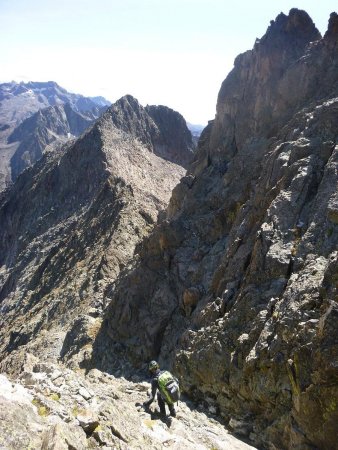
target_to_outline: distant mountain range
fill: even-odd
[[[84,114],[75,111],[68,102],[60,105],[50,106],[38,111],[18,125],[10,135],[7,140],[8,144],[19,144],[10,161],[12,180],[15,180],[20,173],[27,167],[32,166],[42,155],[51,146],[57,145],[78,136],[93,123],[93,119]]]
[[[205,127],[205,125],[198,124],[194,124],[187,122],[187,125],[193,136],[200,136],[200,135]]]
[[[199,139],[205,126],[205,125],[198,124],[194,124],[187,122],[187,126],[190,131],[191,132],[194,144],[197,146],[198,142]]]
[[[79,136],[105,112],[111,103],[102,96],[88,97],[78,94],[70,93],[53,81],[47,82],[12,82],[0,84],[0,192],[10,185],[24,169],[31,166],[41,157],[44,152]],[[144,109],[133,97],[125,96],[121,106],[118,101],[112,109],[117,113],[111,115],[118,126],[127,123],[137,123],[129,120],[136,114],[141,114],[148,125],[144,131],[138,130],[150,142],[150,146],[155,153],[164,158],[186,167],[191,158],[203,126],[189,124],[192,134],[187,127],[184,118],[178,113],[164,106],[148,106]],[[173,129],[181,130],[181,133],[172,135]],[[187,145],[191,149],[187,152],[181,152]],[[126,116],[120,118],[121,110]],[[127,97],[133,106],[129,105]],[[133,110],[134,105],[137,111]]]
[[[52,80],[47,82],[35,82],[21,83],[12,82],[0,84],[0,124],[17,124],[35,112],[46,107],[69,103],[74,111],[90,114],[94,118],[99,116],[102,108],[109,106],[112,103],[102,97],[86,97],[82,95],[70,93]]]
[[[36,82],[20,83],[12,82],[0,84],[0,191],[13,182],[20,173],[40,158],[47,146],[54,145],[60,142],[64,142],[71,138],[77,137],[104,112],[111,103],[103,97],[85,97],[79,94],[70,93],[53,81],[47,82]]]

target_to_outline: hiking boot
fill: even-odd
[[[165,422],[168,428],[170,428],[173,422],[173,418],[170,416],[168,416],[165,420]]]
[[[176,413],[175,409],[173,405],[170,405],[169,408],[170,412],[170,416],[175,417],[176,417]]]

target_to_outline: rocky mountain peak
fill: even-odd
[[[49,305],[49,327],[53,323],[62,335],[71,327],[72,320],[83,313],[86,317],[85,322],[91,321],[86,315],[87,309],[94,308],[94,315],[99,316],[104,306],[102,296],[106,286],[132,258],[135,248],[154,225],[158,216],[167,206],[172,189],[184,174],[184,168],[158,156],[146,146],[143,137],[152,136],[153,130],[160,135],[160,131],[145,110],[136,100],[129,96],[114,104],[98,121],[77,139],[44,154],[38,162],[19,176],[10,190],[3,196],[0,208],[0,303],[1,311],[8,313],[6,319],[11,328],[4,344],[3,351],[9,353],[38,338],[41,317],[45,316],[46,301]],[[34,133],[44,135],[47,129],[53,134],[67,132],[78,115],[69,106],[57,105],[38,112],[20,126],[21,135],[31,136],[30,125],[34,125]],[[68,281],[63,278],[67,272],[70,277],[81,281],[84,290],[80,294],[75,287],[70,294]],[[62,349],[63,355],[68,352],[68,342]],[[95,257],[91,252],[95,247]]]
[[[126,382],[126,378],[144,375],[149,360],[155,358],[179,377],[182,391],[215,418],[261,449],[337,449],[338,397],[338,308],[337,304],[338,256],[338,136],[338,89],[337,14],[331,15],[328,31],[322,39],[305,12],[294,9],[287,15],[279,15],[253,49],[239,56],[219,92],[216,117],[202,133],[194,160],[185,176],[185,169],[170,160],[176,142],[187,143],[184,151],[189,153],[188,139],[176,140],[176,134],[185,134],[181,115],[165,107],[142,106],[132,96],[125,96],[109,108],[79,139],[44,155],[37,164],[19,176],[12,188],[0,199],[0,369],[20,379],[24,390],[0,376],[6,395],[0,415],[9,430],[18,411],[16,396],[20,391],[26,400],[21,429],[32,423],[43,431],[45,436],[34,436],[37,448],[45,448],[51,439],[75,448],[169,446],[184,448],[188,445],[222,448],[228,444],[217,440],[218,428],[208,429],[208,437],[196,430],[198,439],[191,440],[184,427],[180,430],[188,439],[178,442],[162,432],[161,444],[149,443],[149,434],[140,436],[139,410],[124,405],[148,387]],[[203,416],[185,410],[184,424],[191,427],[195,416],[199,430]],[[53,412],[43,423],[31,405],[33,396],[43,411]],[[54,428],[55,414],[64,420]]]
[[[143,107],[139,104],[138,100],[130,95],[126,95],[113,104],[107,111],[102,119],[102,121],[109,119],[115,127],[128,133],[139,139],[144,144],[152,151],[152,137],[158,132],[155,125]]]
[[[237,431],[252,439],[259,448],[337,448],[337,409],[331,406],[338,404],[337,369],[331,362],[337,358],[337,254],[338,237],[337,200],[337,106],[338,90],[337,53],[334,41],[336,14],[330,17],[330,31],[322,39],[305,12],[292,10],[288,16],[280,15],[270,26],[266,34],[253,48],[236,59],[234,68],[222,84],[218,98],[216,117],[202,133],[196,155],[188,173],[174,189],[166,217],[143,242],[137,259],[106,292],[112,299],[106,313],[106,320],[93,348],[111,353],[111,362],[127,355],[134,366],[154,357],[173,366],[180,375],[186,391],[195,398],[215,398],[221,414]],[[93,356],[93,363],[100,366],[101,362]]]
[[[118,100],[117,101],[115,104],[116,107],[121,107],[122,109],[129,110],[127,109],[136,111],[142,108],[140,104],[136,98],[129,94],[126,94]]]
[[[195,150],[192,135],[183,116],[170,108],[162,105],[147,105],[145,109],[155,123],[160,132],[153,141],[154,149],[156,154],[179,164],[186,168],[187,168],[192,159],[194,151]],[[175,134],[173,130],[177,130]],[[185,152],[181,150],[185,148]]]
[[[338,15],[336,12],[332,12],[334,13],[331,13],[328,25],[328,29],[324,36],[325,39],[328,40],[333,41],[336,43],[337,43],[338,37]]]
[[[53,141],[63,142],[68,133],[77,136],[84,130],[83,125],[87,121],[87,126],[100,116],[107,108],[110,103],[103,99],[96,100],[77,94],[70,93],[53,81],[39,82],[18,83],[14,82],[0,84],[0,151],[1,155],[0,166],[0,190],[11,184],[21,171],[35,162],[41,155],[47,145]],[[25,149],[25,144],[20,138],[20,134],[24,127],[26,131],[25,135],[27,138],[27,132],[31,132],[30,141]],[[61,126],[65,132],[59,133],[52,129],[58,127],[51,122],[58,116],[57,123],[64,122]],[[20,126],[25,120],[29,120],[18,131],[14,130]],[[34,114],[45,109],[48,108],[30,120]],[[62,109],[63,113],[57,114],[58,107]],[[33,130],[34,126],[38,126],[39,130]],[[40,117],[39,126],[36,119]],[[47,109],[53,106],[57,109]],[[67,132],[64,128],[70,128]],[[46,119],[50,116],[51,120]]]
[[[56,145],[60,145],[72,138],[77,137],[83,133],[93,122],[92,118],[73,110],[69,103],[47,107],[40,110],[25,120],[17,127],[13,131],[8,137],[7,142],[17,147],[13,155],[10,160],[11,173],[11,177],[14,182],[24,169],[33,165],[42,156],[45,151],[52,148],[51,144]]]
[[[52,88],[57,89],[65,93],[66,92],[68,92],[58,84],[58,83],[54,81],[40,82],[36,82],[30,81],[26,83],[24,82],[20,82],[20,85],[27,87],[27,88],[38,89]]]
[[[141,141],[150,151],[163,158],[180,165],[186,168],[193,156],[194,148],[191,132],[189,130],[183,117],[177,112],[165,106],[149,106],[143,107],[132,95],[126,95],[120,99],[109,108],[102,118],[102,123],[109,121],[115,127],[128,133]]]
[[[230,158],[247,140],[259,135],[268,139],[275,134],[279,126],[299,108],[301,103],[313,96],[325,95],[326,87],[332,85],[331,72],[321,74],[321,82],[319,87],[315,71],[307,71],[307,53],[311,46],[317,48],[317,43],[321,47],[321,36],[306,12],[292,8],[288,16],[281,14],[272,22],[264,36],[254,44],[254,48],[238,56],[235,61],[234,68],[223,83],[218,96],[216,117],[212,132],[209,150],[209,156],[216,160],[219,156],[219,148],[225,144]],[[321,58],[326,58],[326,51],[323,50]],[[304,82],[299,83],[299,75]],[[310,44],[315,41],[316,45]]]
[[[275,20],[271,21],[266,33],[261,40],[261,42],[268,42],[272,46],[277,43],[282,44],[284,41],[284,45],[288,42],[296,46],[302,46],[306,45],[310,42],[320,39],[321,35],[309,15],[305,11],[294,8],[290,10],[288,16],[281,12]]]
[[[6,121],[11,122],[15,121],[17,125],[21,120],[28,117],[31,113],[48,106],[53,106],[59,104],[71,103],[72,108],[79,112],[92,112],[97,118],[99,114],[97,114],[100,109],[111,103],[106,100],[98,99],[98,102],[95,101],[95,97],[90,98],[77,94],[71,93],[53,81],[43,82],[22,82],[18,83],[14,82],[0,84],[0,101],[3,101],[0,111],[0,121]],[[11,116],[11,121],[6,118]]]

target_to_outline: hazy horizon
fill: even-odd
[[[189,123],[204,125],[214,117],[218,91],[222,82],[232,68],[235,56],[253,47],[255,39],[263,36],[270,23],[281,12],[287,14],[292,7],[306,10],[321,33],[325,33],[330,13],[337,10],[336,2],[325,0],[321,2],[297,1],[270,2],[263,0],[252,3],[238,2],[235,6],[221,0],[138,0],[99,0],[93,3],[88,0],[60,1],[56,3],[49,0],[2,0],[0,7],[0,24],[2,32],[0,47],[2,56],[0,82],[18,81],[54,81],[68,91],[86,96],[102,96],[112,102],[129,93],[137,98],[141,104],[162,104],[179,111]]]

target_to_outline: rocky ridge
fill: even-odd
[[[81,446],[86,422],[70,413],[70,404],[82,397],[89,403],[99,393],[89,377],[101,377],[102,371],[113,373],[115,377],[141,375],[146,360],[155,357],[179,375],[183,391],[238,433],[262,449],[337,449],[337,215],[337,14],[331,14],[328,31],[322,39],[306,12],[294,9],[272,22],[265,36],[255,44],[254,49],[238,57],[219,94],[216,119],[202,133],[197,154],[185,177],[174,190],[165,216],[163,211],[171,191],[163,182],[172,171],[171,163],[154,155],[158,126],[130,96],[121,101],[117,117],[108,112],[77,142],[44,156],[40,162],[21,176],[0,206],[1,308],[1,370],[23,380],[29,398],[35,378],[38,394],[56,394],[52,399],[41,398],[40,412],[53,411],[42,428],[33,407],[34,425],[40,430],[38,446],[61,438],[63,447],[73,446],[66,420]],[[99,447],[129,444],[137,446],[132,429],[125,442],[118,423],[121,411],[103,420],[102,439],[95,428],[85,441]],[[56,384],[48,374],[58,370],[73,383],[74,372],[67,371],[85,369],[89,379],[78,376],[81,386],[65,386],[64,403],[59,408],[42,403],[57,398]],[[44,366],[23,367],[28,350],[48,363]],[[223,441],[207,440],[205,445],[222,448],[227,439],[222,427],[213,430]],[[181,440],[160,439],[154,445],[183,445]],[[134,409],[122,423],[141,423]],[[2,379],[5,393],[17,388]],[[195,427],[187,409],[188,427]],[[117,404],[108,403],[108,410],[116,411]],[[195,416],[199,426],[206,416]],[[141,447],[147,442],[142,430]],[[58,361],[69,367],[53,366]],[[140,388],[129,384],[131,390]]]
[[[196,145],[193,141],[192,133],[190,131],[182,115],[175,114],[173,110],[167,107],[163,106],[147,105],[145,109],[156,125],[159,131],[153,140],[154,150],[155,154],[176,163],[186,168],[193,159],[194,152]],[[182,152],[181,148],[187,148],[189,151]],[[181,130],[181,133],[174,132],[174,130]]]
[[[22,173],[0,204],[0,284],[1,335],[0,344],[3,359],[1,365],[8,372],[14,369],[31,344],[37,354],[55,359],[68,353],[66,334],[72,329],[85,328],[90,335],[85,342],[93,340],[101,322],[100,316],[105,306],[105,289],[132,257],[136,246],[152,228],[159,214],[167,206],[171,192],[185,172],[182,167],[155,155],[144,140],[143,130],[147,130],[148,117],[136,100],[129,96],[116,103],[88,130],[77,140],[46,154],[31,168]],[[124,108],[126,104],[135,108],[135,113],[144,112],[144,119],[126,118]],[[85,352],[79,358],[87,359],[91,356]],[[190,147],[179,149],[190,153]],[[158,128],[153,125],[155,131],[160,135]]]
[[[103,326],[94,344],[93,364],[103,369],[124,354],[135,366],[154,356],[171,365],[181,378],[186,393],[195,398],[209,397],[214,400],[220,415],[258,446],[265,448],[292,449],[337,448],[337,320],[337,182],[338,17],[336,13],[331,14],[328,30],[323,39],[306,12],[293,9],[288,15],[280,14],[253,48],[236,59],[234,68],[222,85],[218,98],[216,119],[202,133],[197,154],[186,176],[174,190],[166,217],[143,242],[138,256],[111,286],[110,303]],[[94,356],[106,354],[106,362]]]
[[[115,105],[79,139],[47,153],[33,166],[20,175],[0,205],[1,288],[0,295],[1,324],[0,328],[1,366],[0,384],[0,447],[9,450],[31,448],[44,450],[69,449],[180,449],[221,450],[226,445],[237,450],[254,449],[231,435],[217,419],[215,408],[202,403],[195,405],[186,399],[179,403],[176,420],[162,419],[156,409],[146,412],[135,405],[146,400],[150,387],[137,368],[131,368],[127,381],[118,371],[115,376],[87,367],[91,357],[91,346],[101,325],[106,287],[132,257],[134,248],[151,229],[159,214],[167,204],[173,187],[184,173],[184,169],[155,155],[149,141],[143,144],[145,136],[137,130],[148,131],[141,118],[138,123],[116,122],[116,114],[125,114]],[[128,96],[117,104],[132,105],[136,114],[143,113],[142,108],[135,99]],[[161,139],[159,129],[152,124],[156,139]],[[176,135],[184,134],[185,130],[177,129]],[[191,152],[189,147],[182,151]]]
[[[192,160],[194,152],[194,147],[191,134],[184,119],[180,114],[165,106],[148,105],[144,108],[136,99],[129,95],[127,95],[114,104],[108,113],[115,126],[125,131],[138,138],[150,151],[159,156],[174,163],[186,168],[188,164]]]

